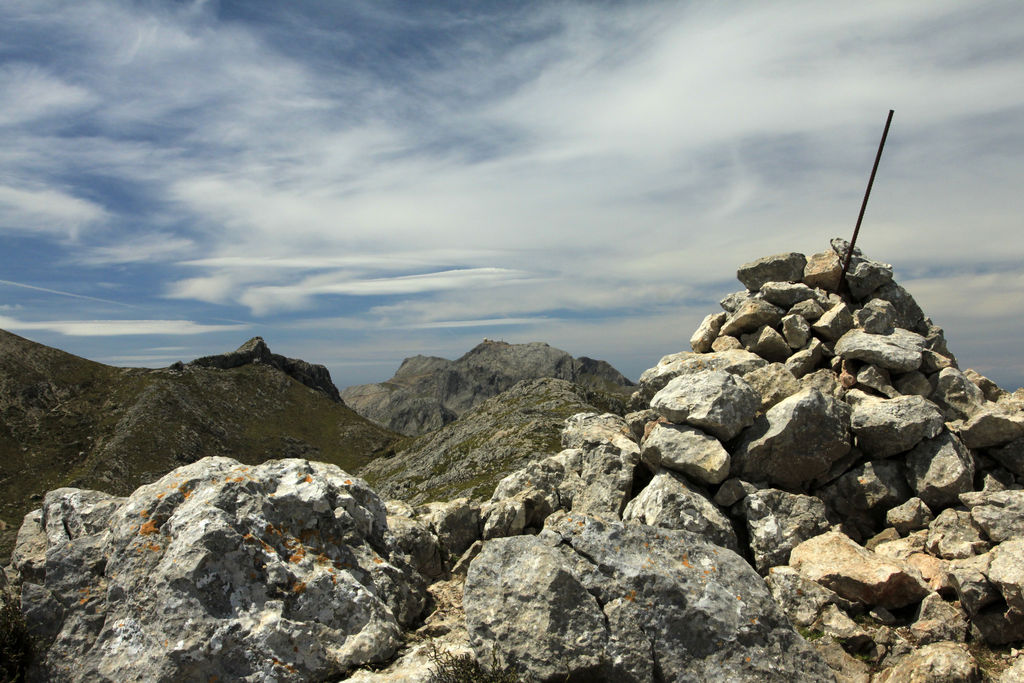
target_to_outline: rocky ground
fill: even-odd
[[[847,289],[839,290],[841,241],[826,253],[770,256],[739,268],[744,290],[723,300],[724,313],[709,315],[691,339],[693,351],[670,354],[643,375],[626,414],[586,411],[566,418],[558,445],[501,479],[488,499],[461,498],[418,505],[380,498],[368,485],[336,467],[294,458],[250,466],[225,458],[203,458],[121,498],[73,488],[51,491],[23,523],[9,571],[29,625],[47,652],[31,672],[33,680],[278,680],[429,681],[437,652],[452,652],[541,681],[1019,681],[1024,677],[1024,540],[1024,393],[1008,394],[974,372],[959,370],[941,332],[892,278],[892,267],[855,255]]]

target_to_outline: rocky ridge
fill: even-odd
[[[465,498],[419,505],[381,500],[357,478],[302,460],[270,462],[254,470],[221,458],[197,462],[122,500],[81,490],[55,490],[25,519],[11,567],[30,626],[52,646],[39,672],[58,671],[70,651],[83,666],[67,673],[69,680],[103,680],[131,645],[139,681],[214,676],[239,680],[429,681],[433,647],[543,681],[1015,681],[1024,667],[1015,649],[1024,638],[1024,394],[1007,394],[972,371],[960,371],[941,334],[892,277],[892,267],[854,254],[848,291],[837,292],[843,243],[812,257],[784,253],[744,265],[737,274],[746,289],[723,300],[724,313],[709,315],[692,338],[692,352],[672,353],[642,375],[626,417],[592,410],[566,418],[558,452],[534,459],[500,480],[488,500]],[[175,610],[155,610],[131,588],[142,575]],[[209,637],[200,644],[161,639],[173,620]]]
[[[574,358],[566,352],[543,343],[512,344],[501,341],[486,340],[455,361],[437,357],[417,356],[405,359],[393,377],[386,382],[348,387],[340,395],[354,411],[373,421],[401,434],[416,436],[443,427],[485,400],[509,389],[522,380],[553,378],[572,382],[590,390],[625,399],[632,390],[633,383],[606,362],[583,357]]]

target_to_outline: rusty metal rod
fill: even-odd
[[[894,111],[890,109],[887,118],[881,139],[878,148],[873,167],[869,179],[852,238],[848,248],[841,275],[838,288],[841,289],[844,283],[861,225],[866,209],[867,204],[891,123]]]

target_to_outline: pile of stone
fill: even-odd
[[[629,415],[581,413],[566,420],[561,450],[503,478],[488,501],[460,499],[417,506],[381,499],[362,482],[331,466],[288,459],[250,468],[223,458],[207,458],[172,473],[126,498],[70,489],[52,491],[22,525],[12,567],[28,622],[48,650],[34,674],[69,680],[276,680],[429,681],[436,648],[523,674],[528,680],[973,681],[982,677],[968,643],[997,648],[1024,640],[1024,393],[1008,394],[978,374],[959,370],[939,330],[892,278],[892,268],[854,253],[845,290],[838,291],[843,243],[810,258],[788,253],[748,263],[737,273],[746,289],[723,300],[724,312],[707,317],[692,338],[693,351],[671,354],[642,375]],[[1024,658],[1005,662],[1000,681],[1024,680]]]

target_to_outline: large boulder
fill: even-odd
[[[930,592],[919,572],[907,563],[878,555],[860,546],[839,531],[831,531],[805,541],[792,550],[789,563],[802,575],[817,582],[845,598],[870,606],[880,606],[888,608],[899,608],[919,601]]]
[[[885,399],[865,398],[854,405],[851,417],[851,429],[856,437],[857,445],[868,457],[885,458],[911,449],[923,439],[936,437],[945,425],[943,415],[935,405],[920,396],[902,396],[897,398]]]
[[[767,411],[746,433],[733,456],[733,474],[749,481],[764,481],[786,488],[799,488],[828,472],[832,464],[847,454],[851,446],[849,431],[850,411],[849,405],[823,394],[813,387],[786,398]]]
[[[661,466],[681,473],[699,482],[707,484],[719,484],[728,476],[730,467],[730,455],[717,439],[693,427],[661,422],[654,425],[641,447],[641,460],[655,471]]]
[[[794,252],[788,252],[760,258],[756,260],[742,265],[737,272],[737,279],[746,286],[749,291],[756,292],[767,282],[800,282],[804,277],[804,272],[807,261],[805,255]]]
[[[828,668],[792,628],[757,573],[735,553],[709,543],[696,534],[635,524],[607,523],[584,515],[555,513],[541,535],[489,540],[469,568],[463,601],[470,642],[479,659],[490,660],[539,681],[627,681],[680,680],[780,681],[833,679]]]
[[[890,335],[872,334],[860,329],[851,329],[839,338],[835,346],[835,354],[847,359],[860,360],[895,372],[908,372],[921,366],[925,339],[921,335],[897,327]]]
[[[994,491],[972,492],[961,495],[960,499],[970,510],[970,517],[985,533],[993,541],[997,543],[1024,536],[1024,490],[1006,490],[1002,491]]]
[[[972,454],[954,434],[944,431],[934,438],[923,440],[907,454],[907,478],[910,485],[916,493],[931,509],[935,510],[958,502],[958,495],[972,490],[975,467]]]
[[[791,550],[802,542],[827,531],[829,527],[824,503],[816,497],[790,493],[776,489],[762,489],[744,497],[738,505],[746,523],[749,535],[749,543],[758,572],[765,573],[771,568],[788,563]]]
[[[44,657],[38,664],[37,677],[42,680],[91,681],[267,680],[294,681],[329,678],[361,665],[387,661],[401,643],[401,628],[418,618],[426,602],[422,581],[392,545],[384,504],[364,482],[331,465],[294,459],[271,461],[250,468],[228,458],[206,458],[176,470],[122,500],[67,488],[50,492],[44,500],[40,524],[47,538],[45,575],[41,584],[23,583],[22,599],[30,626],[43,640]]]
[[[651,407],[672,422],[688,424],[699,428],[724,441],[732,438],[751,423],[761,403],[761,396],[748,384],[736,375],[723,371],[703,371],[697,373],[676,377],[652,398]]]

